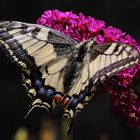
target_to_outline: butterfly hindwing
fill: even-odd
[[[87,52],[86,52],[82,62],[81,63],[81,70],[79,70],[78,76],[74,81],[71,86],[71,88],[69,91],[68,95],[72,97],[70,101],[70,103],[65,113],[68,117],[73,117],[74,113],[80,108],[77,106],[81,106],[80,110],[81,109],[83,108],[84,101],[85,102],[89,101],[91,96],[92,96],[93,88],[96,84],[98,80],[103,81],[105,80],[106,76],[110,77],[127,68],[137,65],[139,62],[139,54],[137,50],[135,48],[123,43],[105,43],[107,44],[95,45],[91,45]]]
[[[22,69],[24,77],[23,82],[27,90],[29,96],[35,99],[35,100],[32,105],[35,106],[44,106],[45,103],[49,104],[41,99],[40,100],[40,96],[45,99],[45,95],[51,94],[50,93],[50,89],[54,92],[59,92],[64,95],[64,81],[65,67],[69,64],[71,63],[70,58],[73,57],[74,53],[77,51],[74,46],[78,43],[77,42],[65,35],[57,31],[47,27],[35,24],[31,24],[19,22],[11,21],[12,22],[8,21],[5,22],[1,22],[0,25],[0,45],[2,49],[11,60]]]

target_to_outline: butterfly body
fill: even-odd
[[[33,100],[32,107],[30,111],[36,107],[44,108],[48,111],[52,111],[55,106],[62,106],[64,109],[64,115],[71,118],[73,117],[84,108],[84,107],[90,100],[94,92],[94,88],[97,85],[98,81],[104,81],[106,76],[110,77],[114,75],[118,72],[127,68],[137,65],[139,62],[140,55],[136,49],[126,44],[113,42],[99,45],[96,44],[96,39],[89,40],[79,43],[67,36],[62,33],[57,31],[50,28],[39,25],[12,21],[13,22],[0,22],[0,48],[16,65],[20,67],[23,74],[23,85],[27,88],[27,93]]]

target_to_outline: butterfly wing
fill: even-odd
[[[25,77],[23,81],[27,88],[28,93],[34,98],[31,111],[35,107],[41,107],[50,110],[52,109],[54,96],[58,104],[61,102],[66,109],[64,115],[69,117],[73,117],[75,113],[80,112],[83,108],[83,104],[89,101],[93,91],[93,87],[95,87],[99,78],[102,82],[106,76],[110,77],[114,75],[120,71],[138,64],[139,60],[139,53],[132,47],[128,45],[120,43],[111,43],[99,45],[93,45],[89,41],[82,43],[78,46],[86,45],[89,49],[84,55],[79,53],[76,45],[77,42],[63,34],[59,32],[46,27],[40,25],[17,22],[12,22],[0,22],[0,47],[9,58],[17,65],[21,68]],[[74,60],[77,56],[84,59],[79,63]],[[64,91],[65,90],[66,94],[64,97]],[[69,78],[72,73],[73,76]],[[77,64],[73,64],[74,61]],[[65,72],[68,71],[68,73]]]
[[[63,34],[57,31],[50,28],[39,25],[33,24],[23,23],[21,22],[7,21],[5,22],[1,22],[0,25],[0,31],[1,47],[4,52],[13,60],[13,62],[23,68],[29,68],[31,69],[44,65],[59,56],[69,54],[72,49],[70,46],[73,46],[78,43],[76,42],[70,38]]]
[[[140,56],[138,52],[135,48],[125,44],[121,43],[106,43],[108,44],[95,45],[91,45],[89,51],[86,53],[82,63],[82,67],[80,72],[79,73],[79,74],[72,84],[71,88],[68,94],[71,98],[68,106],[66,110],[64,115],[68,117],[73,117],[75,113],[80,112],[83,108],[83,104],[87,102],[89,102],[91,96],[94,91],[93,89],[95,88],[98,80],[102,81],[105,80],[106,76],[110,77],[127,68],[134,66],[139,63]]]
[[[9,58],[17,65],[22,69],[23,75],[24,76],[23,83],[27,89],[28,95],[29,95],[35,99],[32,105],[33,107],[40,106],[45,108],[47,107],[51,108],[49,103],[42,100],[47,96],[52,96],[48,94],[50,94],[55,92],[59,92],[63,95],[64,87],[63,82],[65,70],[66,65],[71,63],[71,59],[72,59],[74,53],[76,53],[76,50],[74,46],[78,43],[62,33],[59,32],[50,28],[35,24],[31,24],[19,22],[11,21],[6,21],[4,22],[0,22],[0,47],[8,57]]]

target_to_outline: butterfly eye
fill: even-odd
[[[83,45],[83,51],[86,52],[88,48],[87,47],[86,45]]]

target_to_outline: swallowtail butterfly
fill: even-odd
[[[97,45],[95,39],[93,39],[79,43],[67,36],[62,33],[47,27],[35,24],[31,24],[13,21],[7,21],[3,22],[0,22],[0,48],[4,53],[14,63],[21,68],[21,71],[23,75],[23,84],[27,89],[27,94],[33,99],[32,106],[31,110],[29,112],[36,107],[44,108],[48,111],[52,111],[55,106],[62,106],[64,109],[64,116],[72,118],[79,112],[83,109],[85,104],[89,102],[97,82],[99,79],[103,81],[107,75],[107,77],[111,77],[120,71],[133,66],[139,63],[139,54],[136,49],[128,45],[120,43],[109,43]]]

